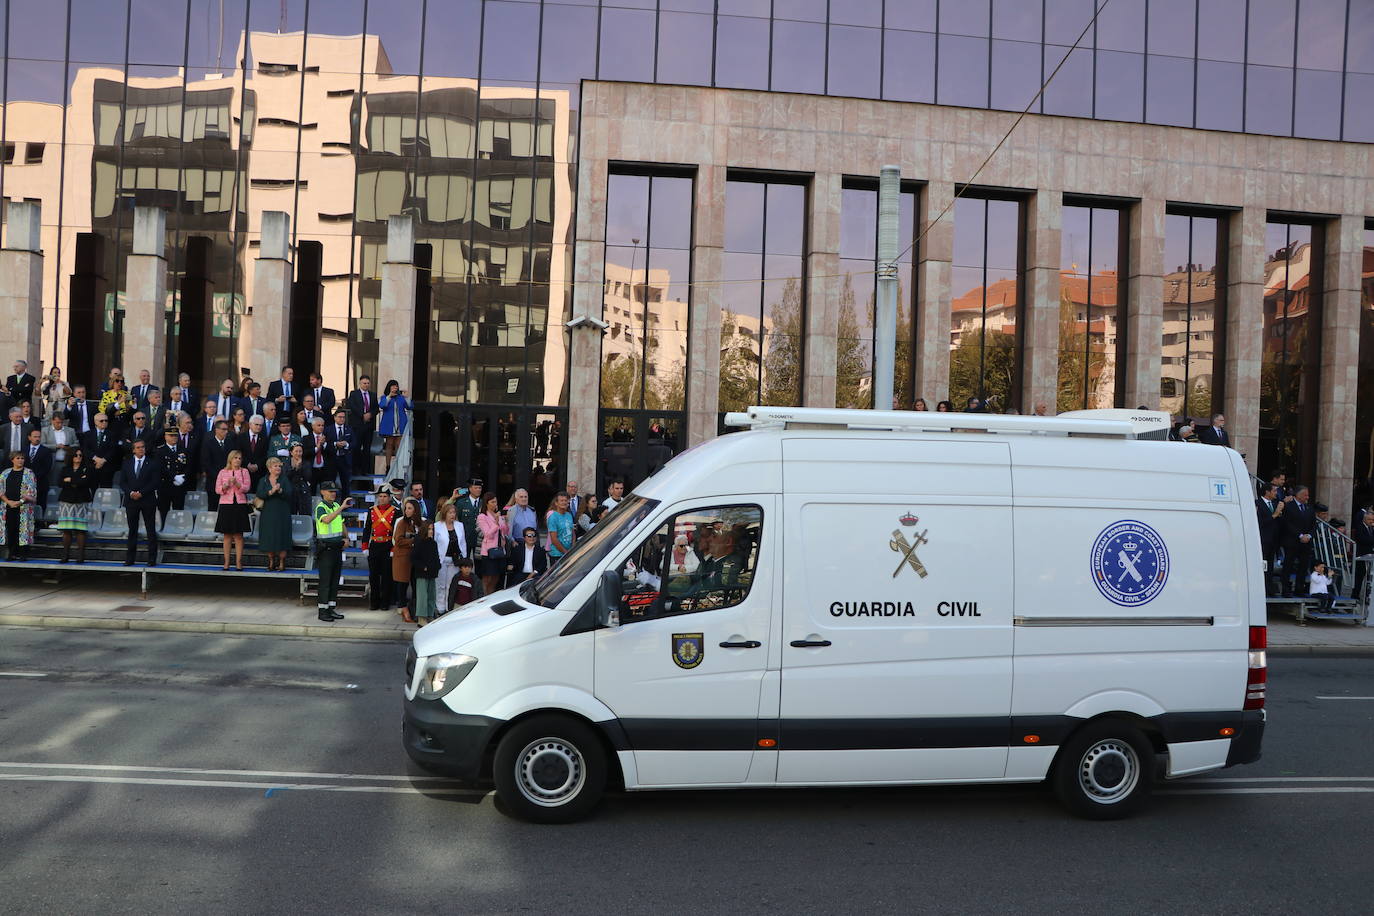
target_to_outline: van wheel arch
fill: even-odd
[[[624,777],[617,751],[603,726],[580,714],[564,708],[548,707],[526,711],[506,722],[492,734],[484,753],[482,769],[482,778],[490,781],[493,777],[493,767],[496,750],[505,734],[520,723],[538,716],[550,715],[563,717],[589,728],[598,738],[606,755],[608,766],[608,779],[606,788],[618,791],[624,790]]]
[[[1080,817],[1098,820],[1130,816],[1142,807],[1160,773],[1166,747],[1156,725],[1146,718],[1130,713],[1105,713],[1083,721],[1063,739],[1047,774],[1046,783],[1069,810]]]

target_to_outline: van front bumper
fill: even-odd
[[[404,747],[410,758],[423,767],[450,775],[459,780],[471,783],[481,778],[487,749],[494,734],[504,722],[489,717],[456,713],[440,700],[405,700],[402,726]]]

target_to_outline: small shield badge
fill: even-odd
[[[704,657],[704,634],[700,633],[672,634],[672,659],[677,666],[684,669],[691,669],[700,665]]]

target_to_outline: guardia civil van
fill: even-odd
[[[1119,818],[1140,808],[1153,783],[1257,760],[1265,722],[1266,640],[1262,558],[1243,461],[1230,449],[1145,439],[1168,422],[1167,415],[1091,411],[1052,418],[937,413],[755,408],[726,420],[745,429],[689,449],[635,489],[559,565],[529,582],[487,597],[416,632],[407,662],[402,741],[409,755],[424,767],[472,781],[492,780],[508,812],[537,822],[569,821],[587,814],[606,790],[1050,782],[1067,808],[1087,818]]]

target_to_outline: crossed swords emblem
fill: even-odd
[[[1118,555],[1118,565],[1123,570],[1116,583],[1119,587],[1127,575],[1131,576],[1136,583],[1141,583],[1143,578],[1135,566],[1145,551],[1139,550],[1132,555],[1128,555],[1125,550],[1119,550]]]
[[[928,529],[914,536],[913,540],[909,543],[900,530],[894,530],[889,545],[892,550],[901,554],[902,558],[893,574],[893,579],[908,565],[922,578],[927,577],[928,573],[924,565],[915,553],[917,547],[928,543]]]

